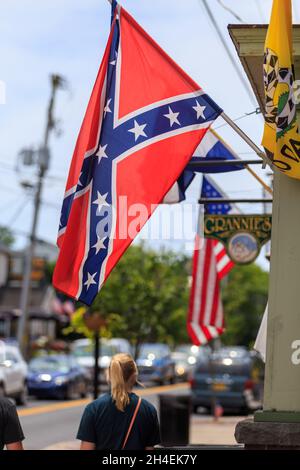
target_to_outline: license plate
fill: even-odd
[[[224,391],[228,390],[228,386],[224,383],[214,383],[211,385],[211,389],[214,391]]]

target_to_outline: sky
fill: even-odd
[[[26,171],[18,165],[18,154],[22,149],[30,147],[37,148],[41,143],[43,138],[50,87],[49,75],[56,72],[66,78],[68,89],[58,91],[54,115],[59,121],[59,135],[52,134],[50,141],[51,161],[44,187],[37,237],[55,243],[66,178],[76,139],[107,40],[110,23],[110,6],[107,0],[21,0],[1,0],[0,37],[0,99],[5,84],[5,103],[0,104],[0,225],[7,225],[16,232],[16,247],[23,248],[27,239],[22,233],[29,233],[33,212],[32,195],[22,187],[22,182],[34,179],[33,170]],[[225,111],[233,119],[252,112],[255,108],[224,51],[223,47],[207,17],[201,0],[123,0],[122,4],[146,30],[166,51]],[[188,190],[186,212],[190,220],[185,223],[185,237],[179,240],[160,240],[148,242],[155,247],[163,246],[169,249],[191,252],[197,212],[196,202],[199,195],[201,180],[198,176]],[[262,193],[261,187],[247,171],[219,175],[214,178],[228,195],[234,197],[260,197]],[[245,23],[267,23],[271,9],[271,0],[222,0],[223,4],[235,11]],[[207,0],[240,69],[244,73],[228,34],[227,24],[239,22],[216,0]],[[255,156],[250,148],[226,125],[217,130],[242,158],[249,158]],[[259,145],[263,128],[262,116],[254,114],[239,121],[240,126]],[[172,217],[177,228],[181,225],[180,216],[183,210],[179,204],[171,207],[160,207],[150,222],[156,227],[165,216]],[[246,212],[262,212],[262,205],[252,206],[243,205],[242,210]],[[262,178],[269,183],[268,172],[255,167]],[[294,23],[300,20],[299,4],[294,17]],[[263,253],[259,259],[261,265],[267,268]],[[214,127],[222,126],[222,121],[218,120]]]

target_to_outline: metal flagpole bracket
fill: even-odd
[[[226,113],[222,112],[221,116],[228,125],[246,142],[263,161],[262,162],[262,168],[266,168],[267,163],[273,170],[273,165],[271,161],[267,157],[265,153],[257,146],[239,126],[235,124],[235,123]]]
[[[195,168],[203,166],[203,167],[226,166],[240,166],[257,165],[261,165],[262,163],[261,159],[259,160],[220,160],[207,160],[200,158],[199,157],[199,161],[191,161],[188,163],[188,167],[195,167]]]
[[[216,198],[200,198],[198,201],[199,204],[222,204],[247,203],[256,203],[254,204],[261,203],[272,203],[274,199],[266,199],[262,198],[250,199],[238,198],[234,199]]]

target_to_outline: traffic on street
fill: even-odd
[[[26,435],[25,448],[33,450],[41,449],[64,450],[75,450],[79,449],[79,441],[76,441],[76,435],[82,413],[85,407],[90,401],[89,399],[68,401],[38,400],[29,400],[27,407],[18,407],[19,416]],[[190,444],[195,446],[200,444],[217,445],[235,445],[234,432],[234,428],[238,421],[245,417],[235,413],[225,413],[222,418],[217,420],[209,414],[204,409],[202,413],[192,415],[190,427]],[[139,394],[143,397],[145,397],[159,409],[159,395],[164,394],[186,394],[188,390],[188,385],[184,384],[177,385],[153,387],[143,390],[139,390]],[[45,432],[40,432],[42,428]]]
[[[219,436],[219,443],[224,444],[233,441],[232,428],[229,423],[235,423],[238,416],[252,413],[262,406],[263,363],[256,354],[240,347],[224,348],[214,352],[208,347],[198,347],[191,345],[179,345],[172,352],[167,345],[156,343],[146,343],[140,348],[137,359],[139,384],[135,391],[139,396],[145,397],[155,406],[161,419],[166,419],[160,409],[164,397],[189,397],[188,414],[193,413],[189,428],[189,442],[195,445],[210,440],[208,429],[218,429],[221,419],[228,429],[228,433]],[[83,339],[71,342],[68,354],[41,350],[26,364],[16,344],[10,340],[1,342],[0,382],[2,395],[15,400],[20,420],[26,435],[26,449],[61,448],[78,448],[79,443],[76,439],[76,434],[83,411],[92,400],[95,366],[93,340]],[[120,338],[100,341],[98,394],[101,395],[110,390],[106,379],[111,358],[121,350],[133,352],[127,340]]]

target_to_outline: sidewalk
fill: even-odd
[[[205,416],[193,416],[190,431],[190,444],[196,444],[233,445],[237,444],[234,437],[235,428],[237,423],[246,418],[239,416],[228,416],[222,417],[215,421],[213,417]]]
[[[190,441],[191,445],[203,444],[214,445],[235,445],[236,443],[234,436],[235,427],[238,422],[244,419],[244,417],[236,416],[222,417],[215,421],[212,417],[206,416],[196,416],[194,415],[191,420]],[[60,442],[46,447],[44,450],[79,450],[79,441],[68,441],[66,442]]]

